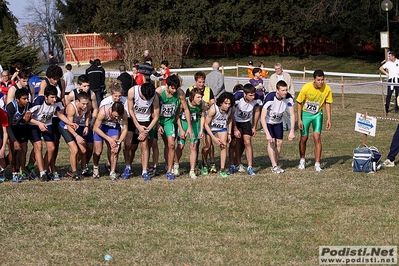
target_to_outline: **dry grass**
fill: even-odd
[[[313,145],[311,137],[308,144],[308,168],[302,172],[296,169],[298,161],[298,142],[284,142],[281,163],[286,173],[277,176],[269,171],[270,163],[265,152],[265,137],[259,133],[254,139],[256,176],[251,177],[244,174],[236,174],[225,179],[213,174],[193,181],[184,175],[173,182],[169,181],[162,175],[147,184],[138,176],[140,165],[133,165],[136,175],[128,181],[110,182],[104,176],[99,180],[88,179],[81,182],[65,181],[44,183],[31,181],[20,184],[8,182],[0,185],[1,202],[0,209],[0,260],[2,265],[99,265],[103,264],[126,265],[318,265],[318,245],[397,245],[399,237],[398,188],[397,168],[388,168],[374,174],[352,173],[351,166],[353,149],[362,143],[362,134],[354,132],[355,112],[368,112],[372,115],[382,115],[382,109],[369,104],[376,101],[373,95],[348,95],[346,109],[342,110],[337,94],[333,108],[333,130],[323,132],[323,173],[313,172]],[[391,139],[397,122],[378,121],[376,138],[369,137],[368,144],[378,146],[385,160]],[[66,168],[67,151],[64,145],[59,164]],[[113,257],[113,262],[105,262],[103,257],[107,253]],[[186,149],[183,161],[188,161]],[[121,159],[119,169],[124,168]],[[187,171],[188,163],[182,165]]]

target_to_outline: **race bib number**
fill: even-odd
[[[108,121],[104,122],[103,121],[103,125],[105,125],[112,128],[116,128],[116,122]]]
[[[149,108],[147,107],[141,107],[136,105],[134,108],[135,108],[135,112],[141,114],[145,114],[147,113]]]
[[[38,120],[41,122],[45,123],[51,120],[53,116],[53,113],[43,113],[45,114],[41,114]]]
[[[252,116],[252,111],[248,112],[240,110],[238,112],[238,117],[242,119],[250,119]]]
[[[272,123],[276,123],[276,124],[281,122],[283,117],[283,113],[278,113],[274,112],[270,114],[270,120]]]
[[[225,127],[226,125],[226,120],[213,120],[211,124],[211,128],[216,128],[221,129]]]
[[[161,111],[160,115],[163,117],[172,117],[174,115],[175,111],[175,104],[162,104]]]
[[[306,102],[305,104],[305,108],[307,112],[314,114],[316,114],[319,110],[320,104],[317,102]]]
[[[195,113],[191,113],[191,121],[197,121],[197,114]],[[183,111],[181,118],[182,116],[182,119],[187,121],[186,116],[185,118],[185,114]]]

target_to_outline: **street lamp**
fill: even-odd
[[[383,0],[381,4],[381,9],[386,12],[387,28],[387,43],[385,49],[385,57],[387,61],[387,54],[389,47],[390,49],[389,31],[389,17],[388,13],[393,7],[393,5],[391,1],[389,0]]]

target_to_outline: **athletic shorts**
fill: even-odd
[[[310,133],[309,132],[310,125],[312,125],[313,131],[315,133],[321,133],[323,121],[323,114],[321,111],[315,114],[313,114],[306,112],[302,111],[301,115],[303,124],[303,130],[301,130],[301,136],[306,136]]]
[[[129,116],[128,119],[128,131],[133,132],[135,132],[136,128],[133,121]]]
[[[176,133],[175,126],[174,122],[166,122],[166,123],[162,125],[163,124],[159,124],[163,127],[165,133],[164,133],[166,137],[173,137],[177,136],[174,134]]]
[[[100,128],[105,134],[111,137],[115,136],[119,136],[119,126],[118,124],[116,128],[107,126],[105,125],[101,125]],[[94,141],[103,141],[104,139],[96,133],[94,131]]]
[[[150,130],[149,135],[149,139],[158,139],[158,137],[157,126],[155,126]]]
[[[212,130],[212,134],[215,135],[215,134],[220,133],[227,132],[227,128],[222,128],[224,129],[216,130]],[[209,135],[205,129],[203,130],[204,134],[209,136]]]
[[[192,125],[192,129],[194,136],[193,135],[190,139],[190,143],[194,143],[197,144],[199,140],[198,138],[199,134],[200,127],[200,123],[199,121],[195,122],[191,121]],[[185,144],[185,139],[181,139],[180,137],[179,130],[178,128],[177,137],[177,143],[180,144]],[[188,123],[185,121],[183,120],[181,121],[183,130],[186,131],[188,127]]]
[[[62,125],[58,125],[58,129],[61,135],[64,139],[66,143],[71,143],[69,142],[75,141],[75,137],[68,131],[69,130],[62,127],[60,126]]]
[[[79,127],[76,131],[76,133],[83,137],[83,139],[84,139],[86,143],[92,143],[94,142],[93,131],[94,130],[90,129],[88,130],[88,134],[84,136],[83,133],[83,131],[85,127],[83,126],[79,126]]]
[[[247,135],[251,136],[253,135],[252,132],[252,125],[250,121],[246,121],[248,122],[236,122],[236,126],[239,131],[240,129],[241,134],[243,135]]]
[[[52,120],[52,125],[56,125],[53,128],[53,133],[59,138],[61,135],[57,125],[59,125],[61,120],[57,117],[53,117]]]
[[[272,138],[282,140],[283,138],[283,125],[282,123],[274,124],[268,124],[267,122],[267,127]]]
[[[135,128],[133,137],[132,142],[132,144],[137,144],[142,141],[140,141],[138,140],[139,134],[139,132],[137,128]],[[138,123],[142,126],[148,127],[149,126],[151,122],[149,121],[143,122],[139,122],[138,120]],[[145,140],[147,140],[146,138]]]
[[[31,135],[30,133],[31,131],[29,125],[26,125],[22,126],[17,126],[11,127],[11,129],[17,141],[20,143],[29,142],[27,141],[31,138],[30,135]],[[2,131],[1,133],[1,140],[2,138]]]
[[[54,134],[53,125],[47,125],[47,131],[43,131],[43,133],[37,125],[29,125],[29,128],[31,132],[31,140],[34,142],[41,141],[41,140],[43,136],[43,140],[47,142],[54,142]]]

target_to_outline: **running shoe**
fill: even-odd
[[[241,172],[242,173],[246,171],[245,167],[241,164],[239,164],[237,168],[237,172]]]
[[[255,173],[252,167],[248,167],[247,169],[248,175],[253,176],[255,175]]]
[[[271,169],[272,173],[274,173],[279,174],[283,172],[279,171],[283,169],[281,169],[277,166],[273,166]]]
[[[299,164],[298,169],[300,170],[304,170],[305,168],[305,159],[303,158],[301,158]]]
[[[386,167],[394,167],[395,166],[395,162],[393,161],[389,161],[391,160],[387,159],[383,162],[383,166]]]
[[[320,164],[321,163],[315,163],[315,164],[314,168],[316,172],[321,172],[322,170]]]
[[[85,177],[89,177],[90,176],[89,169],[86,165],[86,168],[82,170],[82,176]]]
[[[192,179],[197,179],[198,178],[196,174],[195,175],[195,171],[190,171],[189,173],[189,177]]]
[[[155,176],[159,176],[159,172],[157,168],[153,168],[153,175]]]
[[[23,182],[19,179],[19,174],[13,174],[12,178],[12,182],[17,183]]]
[[[124,179],[128,179],[130,175],[131,171],[131,169],[126,167],[124,170],[124,171],[122,175],[123,180]]]
[[[166,174],[166,178],[169,180],[173,181],[176,179],[172,176],[174,175],[170,172],[167,172]]]
[[[110,172],[110,173],[109,177],[111,181],[117,181],[118,180],[116,176],[116,173],[114,172]]]
[[[146,172],[142,174],[142,178],[147,182],[151,181],[151,179],[147,172]]]
[[[100,177],[99,174],[99,168],[97,167],[93,167],[93,178],[98,179]]]
[[[204,175],[208,175],[208,169],[206,165],[204,165],[203,167],[202,165],[201,174]]]
[[[29,180],[29,177],[27,175],[24,171],[20,171],[19,176],[20,181],[25,181]]]
[[[230,175],[234,174],[235,172],[235,166],[233,165],[231,166],[230,166],[227,174]]]
[[[224,178],[227,178],[228,176],[228,174],[224,171],[220,171],[220,176]]]
[[[211,163],[210,168],[210,173],[217,173],[217,171],[215,163]]]
[[[179,168],[179,164],[174,164],[173,169],[173,175],[177,177],[178,176],[180,175]]]
[[[56,181],[57,181],[61,180],[61,176],[56,172],[54,172],[53,175],[53,180]]]

